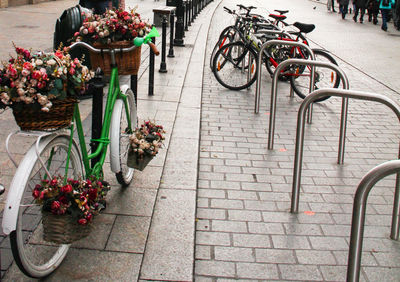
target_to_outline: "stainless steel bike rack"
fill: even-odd
[[[255,107],[254,111],[256,114],[259,113],[260,96],[261,82],[262,57],[265,49],[273,45],[288,45],[300,47],[305,49],[311,54],[310,56],[312,60],[315,60],[315,56],[311,48],[307,45],[300,42],[293,41],[279,40],[269,40],[261,46],[261,48],[258,54],[257,67],[256,91],[255,96]],[[310,88],[310,92],[312,92],[311,88],[313,88],[315,75],[314,74],[314,69],[312,66],[311,71],[311,75]],[[279,68],[279,64],[274,73],[274,81],[275,79],[275,75],[277,78],[280,71],[279,71],[277,75],[277,69]]]
[[[363,237],[367,199],[370,191],[378,181],[387,176],[392,174],[397,173],[395,195],[392,219],[391,234],[390,238],[397,241],[399,237],[400,215],[400,183],[399,179],[400,169],[400,160],[392,160],[379,165],[368,172],[362,179],[358,186],[354,199],[352,220],[349,252],[347,274],[347,282],[359,281],[360,264],[361,262]]]
[[[347,98],[351,98],[378,102],[387,106],[394,111],[400,121],[400,106],[392,100],[384,95],[366,92],[336,89],[320,89],[315,91],[306,97],[299,108],[297,122],[296,136],[295,153],[292,190],[291,207],[291,213],[298,213],[299,197],[299,193],[301,178],[301,174],[303,151],[305,120],[305,115],[307,107],[315,100],[327,96],[331,96],[342,97],[344,101]],[[342,116],[344,115],[347,121],[347,111],[344,113],[342,109]],[[400,157],[400,148],[399,150],[399,159]]]
[[[279,64],[274,73],[273,81],[271,89],[271,100],[270,109],[269,128],[268,147],[269,151],[273,149],[274,137],[274,133],[276,113],[276,101],[277,91],[278,75],[283,68],[287,66],[292,64],[301,65],[307,65],[324,67],[329,68],[335,71],[339,75],[343,82],[343,89],[349,89],[349,84],[348,79],[346,75],[337,65],[330,63],[310,60],[298,59],[289,59]],[[343,162],[346,127],[347,120],[348,102],[348,98],[342,98],[342,107],[341,122],[339,144],[339,164]],[[310,103],[308,104],[309,112],[309,118],[311,114]],[[314,79],[311,79],[314,86]],[[312,78],[314,77],[312,74]]]

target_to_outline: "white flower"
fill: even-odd
[[[25,103],[28,104],[34,103],[34,101],[32,97],[25,97]]]
[[[49,108],[48,107],[44,107],[40,109],[44,112],[49,112]]]
[[[40,66],[43,65],[43,61],[41,59],[37,59],[35,62],[36,66]]]
[[[23,88],[18,88],[17,90],[17,94],[20,96],[24,96],[25,94],[25,92]]]
[[[106,37],[110,35],[109,31],[110,30],[106,29],[104,31],[104,36]]]
[[[51,59],[47,61],[47,65],[52,66],[56,64],[56,61],[53,59]]]

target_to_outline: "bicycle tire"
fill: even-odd
[[[257,55],[253,50],[245,46],[243,42],[239,41],[227,44],[218,50],[214,58],[213,69],[214,76],[221,85],[231,90],[241,90],[250,87],[255,81],[257,77],[256,75],[257,67]],[[253,62],[249,65],[249,61]]]
[[[282,62],[288,59],[293,58],[293,55],[291,55],[292,51],[292,46],[282,44],[282,46],[280,45],[274,45],[269,47],[267,51],[269,55],[270,54],[272,58],[278,65]],[[276,68],[272,63],[268,57],[265,61],[266,68],[272,77],[273,76]],[[290,77],[289,75],[280,74],[277,78],[281,81],[287,81],[291,78]],[[283,72],[287,71],[289,69],[284,69]]]
[[[34,200],[32,192],[36,184],[39,184],[41,179],[45,174],[44,170],[39,161],[35,151],[35,143],[21,162],[14,177],[18,179],[23,179],[22,183],[19,187],[11,186],[9,191],[14,191],[22,186],[24,190],[23,195],[19,201],[16,229],[10,233],[10,239],[12,252],[16,263],[22,272],[28,276],[34,278],[40,278],[45,277],[52,273],[61,263],[67,254],[70,245],[65,245],[46,242],[42,238],[43,226],[40,224],[41,218],[40,206],[34,204]],[[64,135],[56,137],[45,145],[40,150],[40,155],[51,175],[62,175],[76,179],[82,176],[82,165],[79,151],[74,143],[72,143],[70,157],[68,175],[64,175],[69,142],[69,136]]]
[[[304,66],[299,66],[297,69],[297,75],[292,75],[290,80],[291,86],[296,94],[303,99],[309,94],[310,76],[311,74],[308,68]],[[340,84],[340,78],[337,73],[333,70],[327,68],[317,67],[315,69],[315,80],[314,89],[316,90],[322,88],[338,88]],[[323,50],[316,49],[313,50],[315,57],[316,61],[326,61],[331,63],[337,65],[336,61],[330,54]],[[327,96],[322,98],[315,100],[315,102],[320,102],[326,100],[331,96]]]
[[[210,56],[210,68],[213,69],[213,62],[216,52],[225,45],[232,42],[236,41],[235,39],[237,36],[237,31],[235,26],[229,26],[225,28],[221,33],[218,40],[213,49]]]
[[[127,96],[127,102],[128,110],[122,99],[117,99],[112,116],[110,132],[110,153],[112,169],[115,173],[118,182],[124,187],[128,186],[132,181],[134,173],[134,169],[127,166],[127,162],[129,145],[129,135],[133,132],[129,132],[128,121],[126,113],[129,112],[131,119],[131,123],[130,127],[133,131],[137,125],[137,112],[134,95],[133,91],[125,85],[121,87],[122,93]]]

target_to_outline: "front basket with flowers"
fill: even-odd
[[[130,137],[130,147],[128,153],[128,159],[127,164],[128,166],[142,171],[153,158],[153,157],[157,155],[159,150],[162,146],[165,139],[164,135],[165,131],[161,125],[157,125],[150,121],[145,121],[140,127],[136,128],[132,135]]]
[[[0,68],[0,108],[11,107],[16,121],[22,130],[41,130],[56,129],[68,126],[72,118],[74,105],[77,101],[78,96],[86,91],[86,83],[92,78],[93,74],[83,65],[79,59],[72,59],[66,49],[50,53],[39,52],[34,54],[27,50],[19,47],[15,47],[17,56],[12,58]]]
[[[43,229],[43,238],[47,241],[62,244],[68,244],[85,237],[91,232],[91,222],[94,216],[101,210],[105,208],[105,197],[110,188],[109,184],[104,181],[100,181],[93,177],[85,180],[79,179],[80,180],[68,179],[65,182],[63,177],[56,177],[50,180],[42,180],[41,183],[36,185],[32,193],[36,203],[41,206]]]
[[[73,41],[83,41],[93,45],[96,48],[112,48],[116,49],[129,47],[133,45],[133,40],[137,37],[143,37],[150,32],[151,28],[150,24],[142,20],[140,14],[137,13],[135,8],[128,11],[114,8],[101,15],[95,14],[89,14],[85,19],[79,31],[74,34]],[[128,53],[120,53],[116,55],[116,62],[118,66],[119,74],[137,74],[140,64],[140,58],[141,48],[139,47]],[[105,73],[109,75],[111,71],[110,64],[110,55],[106,53],[101,54],[90,52],[91,65],[94,68],[100,67]]]

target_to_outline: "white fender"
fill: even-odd
[[[115,103],[113,111],[111,120],[110,133],[110,164],[112,172],[119,173],[121,170],[119,159],[120,150],[119,145],[119,133],[120,121],[122,113],[123,107],[123,102],[121,99],[117,99]],[[130,88],[125,84],[120,87],[121,92],[124,93]]]

